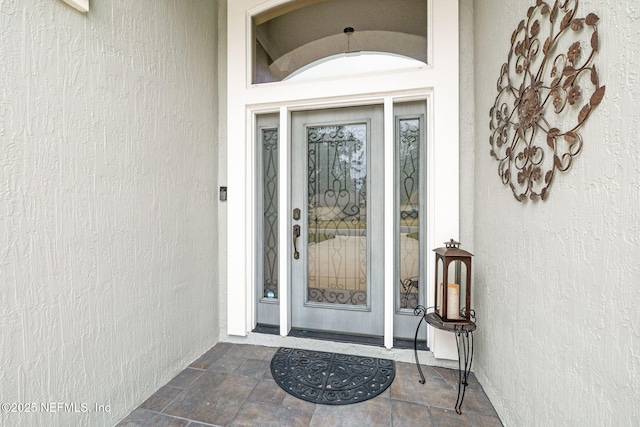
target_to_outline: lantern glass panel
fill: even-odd
[[[441,316],[443,315],[442,308],[442,301],[443,297],[442,295],[443,283],[444,267],[442,258],[438,256],[436,263],[436,292],[435,311]]]
[[[460,314],[461,311],[465,311],[466,301],[466,287],[467,269],[465,264],[459,260],[454,260],[447,265],[448,290],[447,297],[447,309],[446,318],[449,320],[457,320],[463,318]]]
[[[466,309],[467,280],[468,271],[467,270],[467,265],[463,262],[458,261],[461,267],[460,270],[460,283],[459,281],[460,287],[460,310],[463,314],[458,318],[463,318],[467,316]]]
[[[460,306],[460,274],[459,261],[450,261],[447,266],[447,281],[448,283],[445,287],[447,294],[447,301],[446,314],[442,317],[446,320],[451,320],[458,319],[459,308]]]

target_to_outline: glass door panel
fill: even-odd
[[[417,307],[419,298],[420,256],[420,247],[419,243],[420,231],[420,138],[421,124],[419,118],[399,118],[398,123],[398,140],[399,162],[398,168],[399,216],[399,236],[400,240],[399,251],[399,276],[400,286],[396,288],[399,293],[400,309],[407,309],[412,310]]]
[[[367,305],[367,123],[359,123],[334,126],[307,126],[308,204],[308,265],[307,302],[336,304]]]

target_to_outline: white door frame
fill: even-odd
[[[228,335],[245,336],[255,327],[255,241],[256,159],[254,117],[259,112],[280,111],[280,165],[290,165],[289,111],[296,109],[321,108],[379,102],[385,104],[385,157],[393,160],[393,121],[392,106],[394,101],[428,99],[428,122],[429,172],[428,187],[429,247],[440,246],[442,242],[459,237],[459,186],[458,179],[459,151],[458,2],[449,0],[429,0],[429,66],[398,71],[311,81],[294,81],[252,85],[251,16],[290,0],[235,0],[228,3],[227,18],[227,118],[227,171],[228,199],[227,254],[229,262],[227,277],[227,331]],[[393,245],[385,245],[385,346],[390,349],[393,344],[393,276],[394,268]],[[286,335],[291,326],[289,256],[282,256],[280,268],[280,328],[281,335]],[[394,177],[391,169],[385,171],[385,240],[393,241],[393,211]],[[455,342],[447,335],[432,331],[429,335],[429,346],[436,357],[456,358]],[[428,261],[427,273],[427,304],[432,302],[432,262]],[[280,197],[280,212],[290,212],[288,197]],[[280,230],[289,230],[290,215],[281,215]],[[280,194],[288,195],[289,177],[280,182]],[[282,254],[288,254],[290,250],[288,239],[283,239],[280,249]]]

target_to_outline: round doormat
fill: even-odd
[[[271,360],[271,370],[273,378],[280,387],[290,394],[300,399],[314,403],[332,405],[344,405],[365,401],[381,394],[390,386],[395,377],[395,362],[391,360],[298,349],[280,347]]]

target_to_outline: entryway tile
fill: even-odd
[[[268,426],[281,427],[285,426],[296,427],[308,427],[311,420],[312,414],[308,412],[286,408],[281,406],[277,406],[253,402],[247,402],[242,407],[233,421],[230,426],[245,426],[249,427],[260,426]]]
[[[395,427],[418,426],[425,427],[432,427],[431,416],[429,409],[427,406],[401,401],[392,401],[392,426]]]
[[[260,403],[265,403],[278,405],[282,404],[284,399],[287,394],[280,386],[278,386],[274,380],[267,380],[263,379],[255,388],[249,397],[249,400]],[[300,398],[295,400],[300,401]]]
[[[354,404],[338,406],[314,404],[294,397],[279,387],[271,377],[270,361],[277,349],[259,346],[220,343],[204,354],[149,398],[121,422],[117,427],[187,427],[242,426],[359,427],[364,426],[423,427],[502,427],[501,422],[481,386],[472,375],[460,416],[453,409],[457,395],[457,370],[421,366],[426,378],[426,384],[420,384],[418,371],[415,364],[396,362],[396,379],[384,393],[370,400]]]
[[[229,351],[234,345],[230,343],[218,343],[208,351],[190,365],[190,367],[198,369],[208,369],[211,365],[217,361]]]
[[[355,404],[334,406],[330,405],[317,405],[310,427],[320,427],[351,426],[355,427],[368,426],[390,426],[392,418],[391,411],[391,400],[379,397]]]
[[[258,383],[256,379],[240,376],[236,376],[212,372],[204,372],[200,378],[187,390],[185,390],[163,413],[202,422],[220,425],[226,425],[231,422]]]
[[[141,408],[153,411],[160,412],[180,394],[184,390],[177,388],[168,386],[164,386],[160,389],[139,406]]]
[[[253,359],[246,359],[234,373],[236,375],[246,376],[259,379],[263,377],[266,372],[270,367],[269,361]]]

